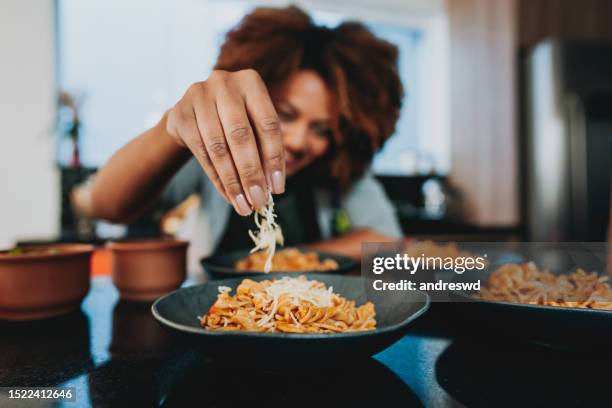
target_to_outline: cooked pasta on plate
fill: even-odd
[[[200,320],[201,326],[207,329],[216,330],[299,333],[336,333],[375,330],[376,326],[374,303],[369,302],[357,307],[355,301],[349,300],[333,292],[333,287],[327,288],[324,283],[301,276],[296,278],[285,277],[278,279],[259,281],[244,279],[236,289],[235,294],[231,295],[232,288],[222,286],[218,287],[219,293],[216,301],[209,310]]]
[[[600,276],[594,272],[588,273],[579,268],[574,273],[556,275],[550,272],[539,270],[533,262],[521,264],[507,264],[500,267],[490,275],[485,285],[475,297],[485,300],[492,300],[551,306],[582,308],[612,310],[612,290],[607,282],[610,277]]]
[[[418,241],[410,242],[405,249],[405,253],[410,256],[415,258],[422,257],[447,259],[456,259],[462,257],[472,257],[476,255],[460,249],[456,242],[439,243],[429,240],[425,240],[423,241]]]
[[[303,252],[295,248],[288,248],[277,252],[272,256],[270,271],[296,272],[311,271],[322,271],[337,270],[339,266],[337,262],[330,258],[326,258],[320,259],[319,254],[313,251]],[[260,251],[248,255],[248,256],[236,262],[235,269],[239,271],[264,271],[268,256],[267,251]]]

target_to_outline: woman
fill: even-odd
[[[366,171],[374,153],[392,133],[399,113],[403,93],[397,70],[397,48],[376,37],[358,23],[345,23],[333,29],[317,26],[297,7],[282,9],[259,8],[247,15],[237,27],[228,33],[213,72],[205,81],[192,84],[179,102],[166,113],[158,124],[119,150],[98,173],[94,181],[87,211],[90,216],[121,222],[133,220],[160,195],[176,203],[196,191],[202,196],[191,256],[197,258],[213,251],[222,251],[253,246],[247,233],[252,226],[252,210],[266,206],[269,189],[275,195],[276,211],[288,245],[306,244],[319,249],[359,257],[362,241],[388,241],[401,235],[394,212],[381,187]],[[207,233],[206,244],[197,241]]]

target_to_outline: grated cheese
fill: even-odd
[[[306,301],[317,307],[329,307],[333,306],[332,298],[333,296],[333,288],[329,287],[328,289],[317,287],[318,282],[304,279],[283,277],[283,278],[273,281],[270,285],[265,288],[266,293],[272,300],[272,306],[270,311],[267,315],[257,322],[257,325],[263,327],[273,327],[273,320],[278,308],[279,298],[283,295],[288,295],[294,305],[300,305],[302,301]]]
[[[289,295],[292,299],[293,304],[298,305],[303,301],[307,301],[317,307],[328,307],[332,306],[333,287],[325,288],[315,287],[318,282],[299,279],[285,277],[274,281],[270,286],[266,287],[267,294],[273,298],[279,298],[284,294]]]
[[[266,250],[268,254],[264,267],[264,272],[269,273],[272,266],[272,261],[276,248],[277,243],[282,246],[284,243],[284,239],[281,228],[275,221],[276,215],[274,212],[274,204],[271,191],[268,191],[268,204],[264,208],[256,210],[254,214],[254,220],[259,230],[255,232],[249,230],[249,235],[256,246],[249,252],[252,253],[261,250]]]

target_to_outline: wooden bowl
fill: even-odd
[[[9,251],[0,251],[0,320],[30,320],[44,318],[65,313],[77,308],[89,291],[90,283],[90,262],[94,247],[90,245],[78,244],[59,244],[51,245],[19,248],[24,252],[20,254],[13,254]]]
[[[186,277],[186,252],[189,242],[166,239],[157,239],[153,240],[141,240],[108,242],[106,246],[112,253],[112,279],[119,292],[122,299],[136,301],[152,301],[165,294],[178,288]]]

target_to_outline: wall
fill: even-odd
[[[517,152],[516,97],[517,86],[516,69],[516,0],[448,0],[450,40],[451,124],[451,181],[463,193],[466,221],[482,226],[516,226],[519,222],[519,209]]]
[[[53,132],[55,108],[53,40],[54,36],[54,2],[50,0],[1,0],[0,8],[0,121],[2,125],[0,139],[0,247],[11,245],[16,239],[50,238],[58,233],[59,203],[59,179],[53,161],[54,153]]]

